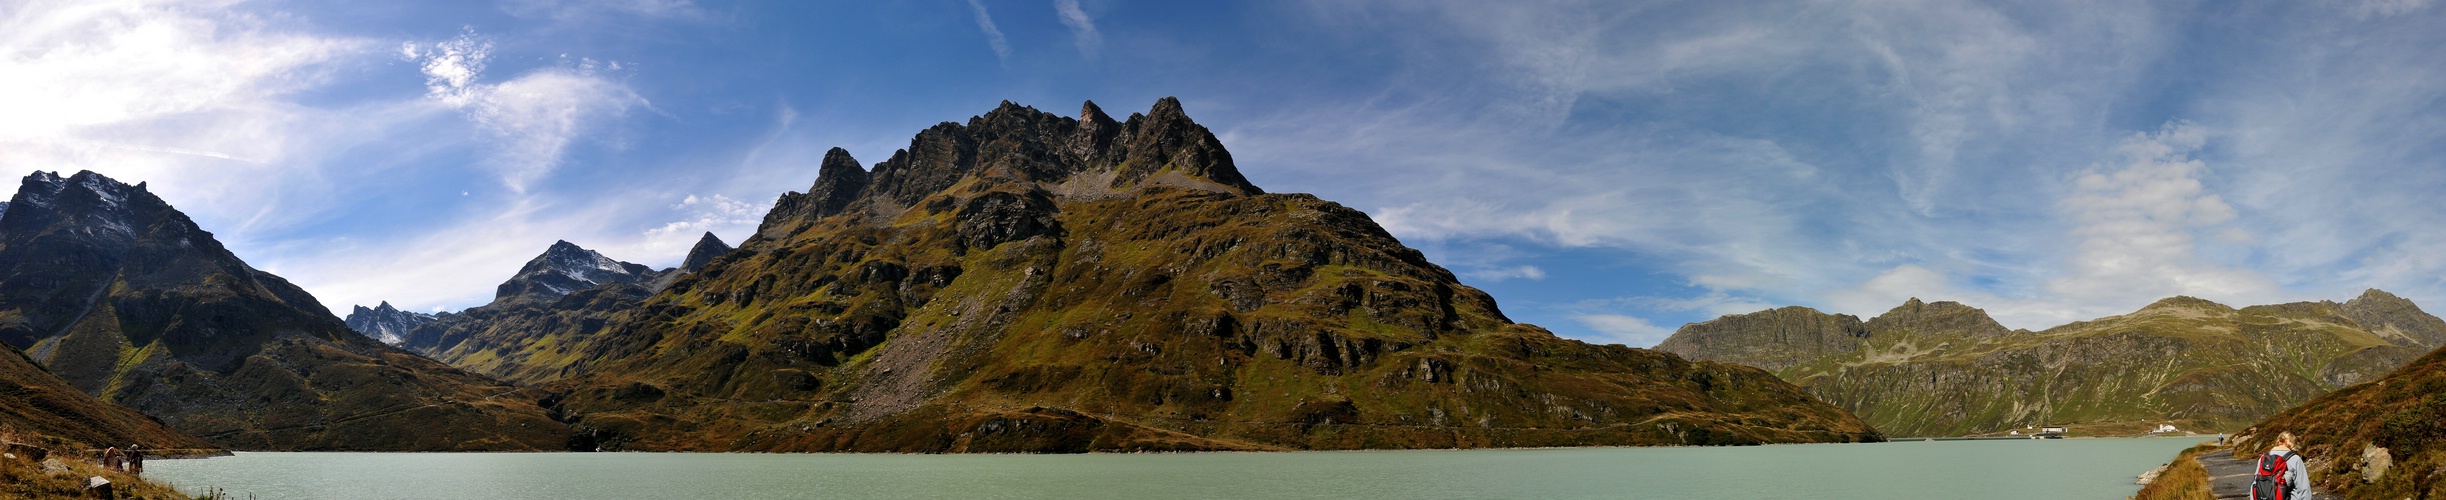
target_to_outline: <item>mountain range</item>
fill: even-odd
[[[565,241],[556,242],[499,286],[493,302],[456,313],[444,313],[410,327],[392,344],[465,369],[512,382],[531,385],[574,373],[588,365],[591,357],[571,355],[569,349],[601,332],[615,313],[624,312],[681,277],[697,271],[733,248],[706,232],[679,266],[657,271],[643,265],[615,260]],[[350,324],[368,324],[358,332],[377,337],[384,315],[379,308],[349,316]]]
[[[305,291],[274,275],[252,268],[142,184],[131,186],[89,171],[66,177],[39,171],[26,177],[0,217],[0,339],[80,392],[157,417],[171,427],[230,448],[265,450],[534,450],[564,448],[567,431],[537,404],[542,392],[505,385],[377,342],[351,331]]]
[[[476,331],[423,347],[412,333],[405,344],[458,365],[554,392],[553,406],[593,448],[645,450],[996,452],[1404,448],[1866,441],[1880,436],[1859,420],[1754,367],[1685,360],[1662,352],[1574,342],[1505,318],[1492,299],[1403,245],[1361,212],[1305,194],[1267,194],[1243,177],[1218,139],[1167,97],[1143,114],[1117,121],[1089,102],[1074,119],[1008,103],[966,122],[936,124],[870,170],[839,148],[826,154],[809,191],[782,195],[756,232],[733,252],[699,259],[658,290],[612,279],[512,308],[521,278],[587,266],[588,259],[540,259],[510,281]],[[445,314],[416,333],[454,322]]]
[[[344,320],[344,324],[353,330],[393,346],[403,344],[410,331],[418,326],[436,320],[435,315],[398,310],[385,301],[372,309],[359,305]]]
[[[2233,430],[2333,390],[2374,379],[2446,343],[2446,323],[2404,299],[2376,289],[2346,302],[2304,302],[2235,308],[2191,297],[2170,297],[2128,314],[2066,324],[2041,331],[2008,330],[1980,310],[1958,303],[1913,300],[1869,320],[1794,306],[1685,325],[1656,348],[1690,358],[1762,367],[1857,415],[1891,436],[1946,436],[2007,433],[2033,426],[2070,424],[2094,433],[2139,433],[2163,423],[2208,432]]]

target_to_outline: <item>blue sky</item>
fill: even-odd
[[[1007,100],[1069,115],[1088,99],[1123,115],[1173,95],[1226,142],[1250,180],[1272,192],[1307,192],[1360,209],[1500,301],[1508,315],[1575,338],[1648,347],[1682,323],[1787,304],[1872,316],[1911,297],[1968,302],[2021,329],[2128,312],[2166,295],[2189,294],[2234,305],[2349,298],[2372,286],[2446,309],[2446,10],[2431,0],[2295,2],[1499,2],[1422,0],[1210,3],[1107,0],[830,2],[677,0],[436,2],[28,1],[0,4],[0,171],[93,170],[153,187],[254,265],[292,279],[338,310],[383,300],[422,311],[478,306],[522,263],[559,238],[649,266],[673,266],[703,230],[738,243],[780,193],[812,185],[821,152],[839,145],[871,164],[937,121],[962,121]]]

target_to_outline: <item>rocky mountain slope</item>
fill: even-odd
[[[518,274],[498,287],[494,302],[455,313],[446,313],[409,331],[400,346],[459,367],[512,382],[530,385],[556,379],[582,369],[593,357],[570,349],[601,332],[613,316],[633,309],[640,301],[730,251],[731,247],[707,232],[684,259],[682,267],[653,271],[646,266],[614,260],[565,241],[558,242],[527,263]]]
[[[2313,481],[2323,490],[2336,492],[2346,498],[2446,498],[2446,349],[2440,349],[2376,380],[2347,387],[2285,410],[2250,427],[2256,430],[2234,450],[2238,456],[2254,456],[2270,447],[2277,432],[2292,432],[2298,437]]]
[[[1916,299],[1870,320],[1795,307],[1731,316],[1685,326],[1656,348],[1690,358],[1761,366],[1856,414],[1892,436],[1941,436],[2005,432],[2033,425],[2074,424],[2100,429],[2153,427],[2158,422],[2206,432],[2228,431],[2335,389],[2377,377],[2440,345],[2446,324],[2407,300],[2373,289],[2347,303],[2311,302],[2234,308],[2186,296],[2165,299],[2133,313],[2064,325],[2037,332],[2007,330],[1977,309],[1953,302],[1924,303]]]
[[[32,435],[88,444],[95,443],[123,447],[136,443],[152,449],[188,449],[219,448],[214,444],[176,430],[134,410],[97,399],[78,390],[42,368],[13,346],[0,345],[0,433],[14,437]]]
[[[1585,344],[1507,320],[1491,299],[1393,238],[1363,213],[1304,194],[1267,194],[1244,179],[1219,141],[1167,97],[1147,113],[1115,121],[1090,102],[1075,119],[1008,104],[963,123],[934,125],[870,171],[838,148],[826,155],[810,191],[783,195],[752,239],[626,311],[614,314],[601,333],[536,340],[529,347],[580,365],[545,386],[565,395],[558,405],[596,445],[611,449],[946,452],[1238,449],[1314,449],[1822,442],[1879,439],[1863,422],[1756,368],[1684,359],[1656,351]]]
[[[250,268],[182,214],[140,185],[130,186],[89,171],[65,177],[41,171],[26,177],[0,222],[0,341],[17,347],[79,391],[153,415],[177,429],[232,448],[264,450],[343,449],[389,450],[562,449],[566,430],[535,403],[542,393],[507,386],[386,346],[351,331],[311,296],[277,276]]]
[[[394,346],[403,344],[409,331],[418,326],[435,320],[435,315],[397,310],[386,301],[374,308],[369,308],[359,305],[344,319],[344,324],[352,330]]]

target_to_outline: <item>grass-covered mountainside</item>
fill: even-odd
[[[544,394],[495,382],[382,344],[352,332],[307,293],[276,276],[249,267],[183,215],[140,185],[130,186],[89,171],[65,177],[41,171],[26,177],[0,220],[0,341],[17,347],[79,391],[156,416],[174,428],[231,448],[259,450],[504,450],[561,449],[567,432],[535,403]]]
[[[1880,436],[1855,417],[1755,368],[1569,340],[1505,319],[1491,298],[1404,246],[1361,212],[1303,194],[1266,194],[1243,178],[1218,140],[1167,97],[1147,113],[1116,122],[1090,103],[1075,120],[1008,103],[965,124],[942,122],[869,171],[840,149],[827,154],[811,191],[783,195],[754,238],[610,320],[599,333],[536,339],[530,357],[579,368],[544,386],[563,394],[557,406],[598,446],[614,449],[937,452],[1411,448],[1865,441]]]
[[[2236,456],[2249,456],[2266,451],[2279,431],[2296,434],[2311,472],[2312,481],[2322,489],[2350,498],[2446,498],[2446,348],[2430,353],[2385,376],[2317,397],[2253,425],[2251,438],[2235,448]]]
[[[2093,433],[2141,432],[2161,422],[2204,432],[2229,431],[2335,389],[2377,377],[2446,342],[2446,323],[2399,297],[2373,289],[2348,303],[2312,302],[2234,308],[2190,297],[2167,298],[2130,314],[2068,324],[2041,331],[2008,331],[1980,310],[1952,302],[1911,302],[1867,321],[1795,307],[1731,316],[1685,326],[1656,348],[1686,357],[1760,366],[1861,417],[1890,436],[1940,436],[1999,433],[2035,425],[2070,424]]]
[[[27,441],[23,436],[44,436],[75,443],[100,443],[121,447],[136,444],[155,449],[210,449],[218,446],[169,427],[139,412],[95,398],[76,389],[39,366],[12,346],[0,345],[0,433]]]

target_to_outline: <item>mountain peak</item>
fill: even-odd
[[[358,304],[344,320],[349,329],[389,345],[398,346],[403,343],[408,332],[418,326],[435,320],[436,316],[428,314],[398,310],[386,301],[382,301],[377,307],[369,308]]]
[[[710,232],[706,232],[690,250],[679,269],[679,272],[694,272],[700,270],[717,258],[729,252],[734,249]]]
[[[605,283],[631,283],[651,279],[656,273],[647,266],[612,259],[564,240],[556,242],[543,253],[526,263],[517,275],[497,287],[496,301],[524,295],[554,298]]]
[[[2234,308],[2209,300],[2183,295],[2178,295],[2156,301],[2136,312],[2168,311],[2179,310],[2199,310],[2211,312],[2226,313],[2236,312]]]
[[[1113,119],[1103,110],[1091,100],[1084,102],[1082,109],[1078,118],[1083,124],[1114,123]]]
[[[1177,98],[1164,98],[1147,113],[1116,124],[1093,102],[1083,102],[1079,118],[1059,116],[1008,101],[963,123],[944,122],[919,132],[906,147],[865,169],[843,149],[830,149],[818,166],[816,183],[806,191],[783,194],[756,234],[779,237],[826,217],[850,214],[899,214],[941,194],[963,199],[996,190],[1042,191],[1053,197],[1101,198],[1122,195],[1156,185],[1242,195],[1263,194],[1238,171],[1231,157],[1211,131],[1189,119]]]
[[[1962,334],[1977,337],[1991,337],[2004,335],[2011,332],[1980,309],[1952,301],[1925,302],[1915,297],[1897,307],[1866,322],[1869,331],[1882,332],[1907,330],[1922,333]]]
[[[2423,348],[2436,348],[2446,344],[2446,321],[2425,312],[2413,301],[2374,288],[2366,291],[2360,296],[2345,303],[2340,308],[2345,316],[2375,332],[2401,339]]]

